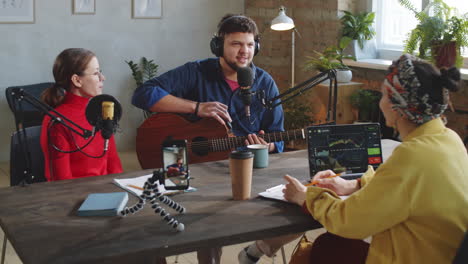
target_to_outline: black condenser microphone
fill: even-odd
[[[104,94],[93,97],[89,102],[86,109],[86,117],[88,122],[95,128],[95,132],[102,130],[101,134],[105,141],[105,150],[109,149],[108,148],[108,141],[115,132],[118,126],[118,123],[122,115],[122,109],[121,105],[117,99],[109,95]]]
[[[250,107],[252,100],[252,94],[253,94],[250,89],[253,83],[253,72],[251,68],[249,67],[241,67],[243,68],[238,68],[237,73],[237,80],[240,87],[239,95],[241,99],[245,106],[245,113],[248,118],[250,117]]]

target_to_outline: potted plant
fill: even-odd
[[[313,123],[313,118],[310,114],[312,110],[310,106],[307,104],[299,101],[297,97],[288,101],[283,104],[284,114],[284,126],[285,130],[300,129],[309,126]]]
[[[342,37],[339,42],[338,46],[330,46],[326,48],[323,52],[314,51],[316,57],[307,56],[308,59],[305,64],[304,69],[307,70],[317,71],[321,71],[321,72],[333,69],[337,69],[337,76],[338,82],[348,82],[352,79],[352,74],[349,68],[343,61],[345,59],[356,59],[351,55],[346,55],[342,52],[349,44],[353,40],[348,37]]]
[[[128,61],[125,61],[130,68],[132,72],[132,75],[136,83],[137,87],[140,86],[146,81],[155,77],[156,77],[159,65],[155,64],[153,60],[149,60],[145,57],[140,58],[140,64],[135,64],[132,60]]]
[[[450,7],[441,0],[433,0],[421,11],[417,11],[410,0],[399,0],[400,4],[414,13],[419,23],[410,33],[408,38],[405,42],[405,48],[404,52],[413,54],[417,49],[418,53],[417,56],[423,59],[426,59],[434,63],[438,67],[453,67],[451,66],[461,67],[463,63],[463,58],[461,55],[461,49],[468,46],[468,15],[458,16],[455,13],[455,9]]]
[[[372,26],[375,16],[375,12],[366,12],[355,15],[348,11],[344,11],[344,15],[342,16],[340,20],[343,27],[342,30],[342,36],[351,38],[353,40],[350,46],[346,47],[345,53],[354,55],[353,56],[357,59],[377,58],[377,52],[375,42],[369,42],[372,40],[376,33]]]
[[[364,89],[360,89],[353,92],[350,96],[350,102],[352,106],[358,110],[357,118],[359,122],[378,122],[380,112],[379,111],[379,101],[381,97],[381,93],[379,91]]]
[[[156,64],[155,64],[153,60],[149,60],[145,57],[142,57],[139,64],[134,63],[132,60],[128,61],[125,61],[130,68],[137,87],[141,86],[144,82],[157,76],[158,67],[160,67]],[[144,117],[147,118],[152,114],[148,111],[144,111]]]
[[[313,119],[312,110],[309,104],[301,102],[299,97],[297,97],[283,103],[284,121],[284,127],[286,131],[297,129],[301,129],[308,126],[312,125],[314,121]],[[294,140],[287,142],[286,150],[295,150],[307,147],[304,140]]]

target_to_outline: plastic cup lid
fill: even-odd
[[[269,148],[269,146],[268,145],[260,144],[254,144],[252,145],[248,145],[247,148],[250,149],[262,149]]]
[[[237,159],[248,159],[253,157],[254,156],[252,152],[248,151],[234,151],[230,153],[230,158]]]

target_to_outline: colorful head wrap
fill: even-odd
[[[409,120],[417,124],[422,124],[440,116],[447,108],[449,100],[449,93],[446,88],[442,88],[443,94],[443,104],[440,104],[431,99],[428,93],[421,87],[421,83],[415,72],[413,61],[421,61],[417,58],[408,54],[404,54],[389,67],[389,72],[386,76],[384,82],[389,97],[393,105],[393,108],[407,115]]]

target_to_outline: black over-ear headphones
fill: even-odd
[[[210,42],[210,47],[211,51],[215,56],[220,57],[223,55],[224,37],[224,36],[218,36],[220,29],[222,29],[225,24],[232,19],[237,18],[248,18],[244,16],[232,16],[227,19],[223,21],[221,25],[218,28],[218,34],[215,34],[212,38]],[[258,53],[260,49],[260,45],[258,36],[256,36],[255,39],[255,44],[254,57]]]

